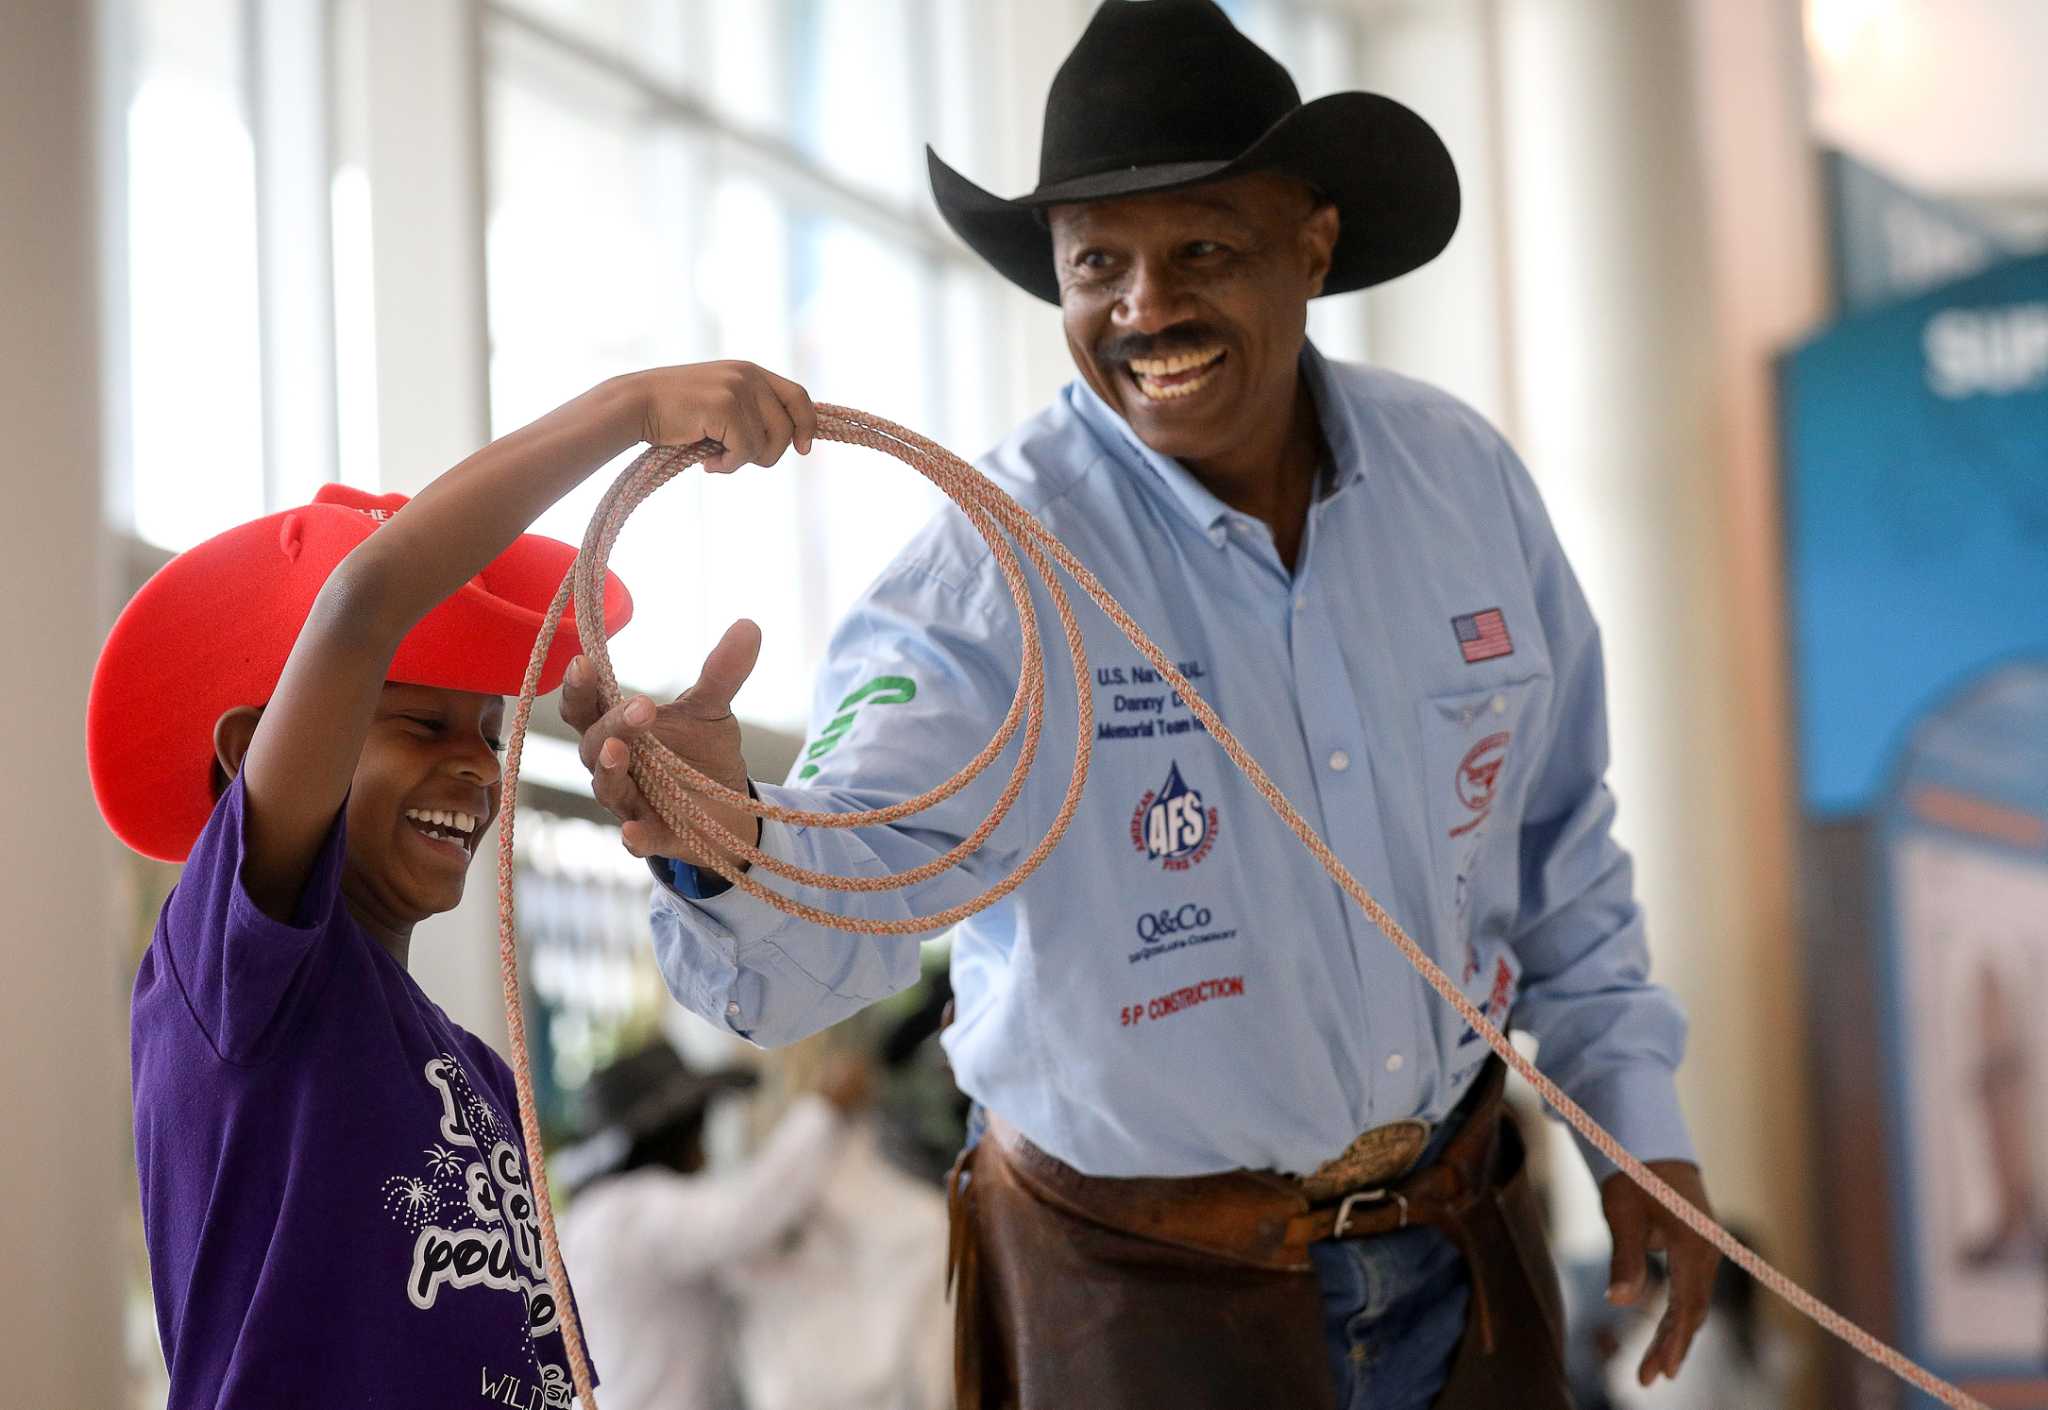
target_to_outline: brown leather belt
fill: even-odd
[[[1329,1238],[1364,1238],[1426,1224],[1457,1246],[1471,1280],[1466,1327],[1438,1410],[1567,1410],[1560,1300],[1519,1135],[1502,1099],[1505,1069],[1492,1061],[1460,1104],[1456,1126],[1429,1165],[1325,1199],[1312,1199],[1304,1181],[1268,1172],[1237,1171],[1183,1179],[1091,1178],[1044,1152],[992,1115],[988,1137],[963,1156],[951,1182],[949,1276],[955,1290],[957,1403],[965,1410],[1129,1410],[1169,1403],[1185,1410],[1241,1410],[1248,1405],[1285,1404],[1298,1410],[1335,1410],[1312,1245]]]
[[[1466,1213],[1488,1190],[1504,1104],[1505,1066],[1496,1059],[1487,1063],[1451,1118],[1459,1125],[1433,1161],[1421,1169],[1410,1169],[1426,1143],[1427,1125],[1417,1122],[1418,1134],[1376,1141],[1375,1150],[1394,1153],[1373,1171],[1365,1161],[1348,1161],[1365,1176],[1352,1186],[1333,1189],[1325,1173],[1360,1149],[1359,1143],[1308,1179],[1252,1170],[1178,1178],[1103,1178],[1084,1175],[1035,1146],[997,1113],[989,1114],[989,1136],[1040,1198],[1080,1218],[1233,1262],[1279,1271],[1304,1271],[1312,1266],[1308,1245],[1327,1239],[1372,1237],[1412,1226],[1433,1225],[1462,1246]],[[1474,1287],[1478,1329],[1489,1351],[1493,1329],[1483,1288]]]

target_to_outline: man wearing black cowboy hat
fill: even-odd
[[[1612,841],[1598,632],[1525,469],[1495,431],[1451,397],[1386,372],[1328,362],[1304,339],[1307,300],[1394,279],[1435,257],[1456,227],[1459,186],[1447,152],[1423,120],[1385,97],[1346,92],[1303,105],[1289,76],[1206,0],[1108,0],[1053,80],[1036,191],[1002,201],[931,158],[933,191],[951,228],[1008,279],[1059,308],[1080,378],[981,462],[1084,561],[1175,658],[1347,864],[1492,1018],[1535,1034],[1549,1075],[1696,1204],[1706,1197],[1674,1092],[1685,1019],[1653,983],[1627,856]],[[1090,614],[1093,700],[1078,703],[1096,763],[1071,835],[1024,887],[953,932],[959,1017],[944,1039],[957,1079],[988,1115],[954,1180],[959,1376],[963,1406],[1565,1406],[1556,1286],[1497,1061],[1328,881],[1113,627]],[[1007,711],[1021,656],[1000,573],[964,516],[948,511],[908,546],[834,637],[812,740],[788,787],[755,784],[762,799],[799,808],[874,808],[919,794],[982,746]],[[598,712],[573,676],[562,704],[631,849],[656,859],[655,946],[673,992],[700,1013],[762,1043],[791,1042],[914,980],[916,945],[805,925],[717,881],[637,797],[610,736],[645,730],[735,788],[749,778],[729,704],[759,644],[741,625],[712,652],[699,685],[640,727]],[[1674,1296],[1640,1374],[1675,1373],[1705,1309],[1715,1255],[1591,1152],[1616,1245],[1610,1298],[1640,1297],[1647,1249],[1669,1253]],[[999,767],[948,802],[900,826],[850,831],[762,825],[760,847],[795,864],[844,876],[902,871],[950,849],[987,815]],[[1065,786],[1050,770],[963,869],[909,891],[805,894],[813,904],[881,919],[930,913],[989,883],[1042,835]]]

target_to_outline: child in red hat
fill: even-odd
[[[522,530],[577,483],[633,443],[722,442],[714,473],[809,450],[816,420],[803,388],[748,364],[720,363],[648,371],[610,380],[466,459],[408,502],[328,487],[309,506],[253,521],[179,555],[128,604],[102,652],[88,709],[88,750],[95,794],[111,827],[140,852],[186,864],[139,969],[132,1010],[134,1118],[143,1210],[171,1406],[567,1406],[571,1397],[557,1309],[545,1278],[510,1069],[481,1041],[451,1022],[406,973],[412,927],[454,906],[498,808],[504,695],[517,692],[543,613],[575,552]],[[580,644],[566,616],[539,686],[552,691]],[[625,586],[608,576],[603,615],[608,636],[631,615]]]

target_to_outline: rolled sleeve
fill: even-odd
[[[1646,1161],[1679,1160],[1698,1164],[1698,1157],[1680,1108],[1673,1069],[1657,1063],[1636,1063],[1579,1083],[1572,1097],[1629,1152]],[[1575,1138],[1597,1183],[1604,1180],[1618,1168],[1574,1131]]]

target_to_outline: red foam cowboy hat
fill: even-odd
[[[128,846],[152,858],[181,863],[213,810],[214,723],[229,708],[267,704],[316,596],[334,567],[408,500],[403,494],[377,495],[328,484],[309,505],[243,523],[180,554],[152,577],[121,612],[99,656],[87,708],[88,764],[96,800],[107,823]],[[577,552],[570,544],[527,533],[425,617],[401,643],[388,674],[392,681],[488,694],[518,694],[545,612]],[[552,691],[581,647],[571,607],[553,642],[537,690]],[[631,598],[621,579],[607,572],[603,615],[608,639],[631,619]]]

